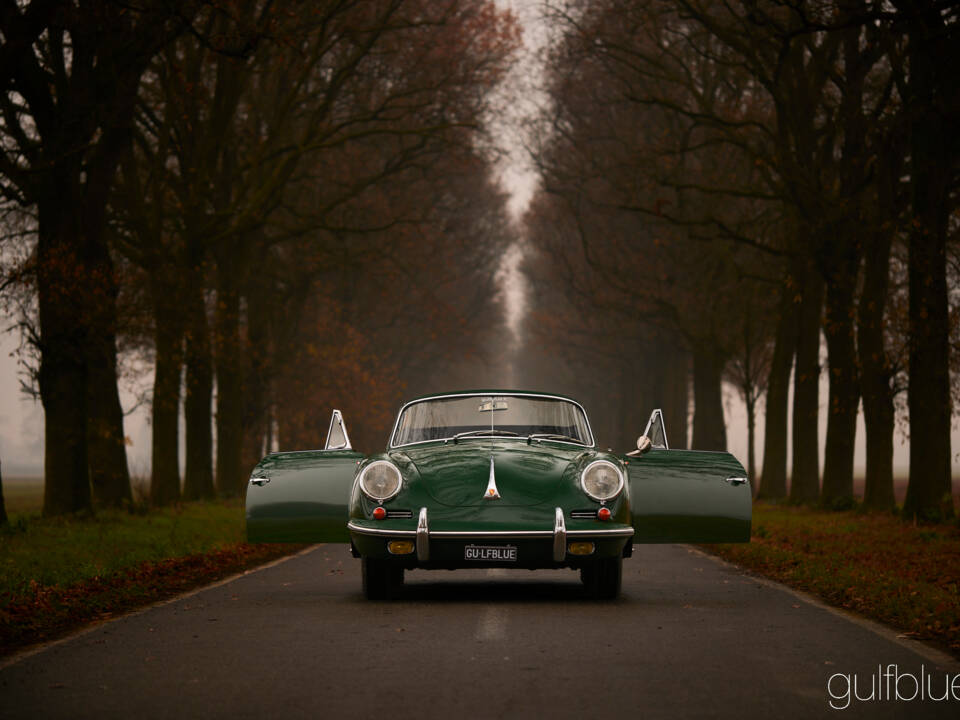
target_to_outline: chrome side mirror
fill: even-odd
[[[637,441],[637,449],[633,451],[626,453],[627,455],[632,457],[641,455],[649,450],[651,446],[651,441],[649,437],[645,435],[641,435]]]

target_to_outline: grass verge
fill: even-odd
[[[0,656],[29,644],[49,640],[81,624],[109,617],[174,595],[298,550],[302,545],[252,545],[244,543],[243,509],[239,501],[215,503],[190,503],[138,515],[120,511],[102,511],[93,518],[42,518],[23,514],[12,516],[10,526],[0,530]]]
[[[705,549],[734,563],[795,588],[816,595],[828,603],[888,624],[910,637],[930,641],[960,657],[960,527],[955,525],[912,526],[891,515],[872,515],[849,512],[831,512],[758,503],[754,505],[752,541],[748,544],[708,545]]]

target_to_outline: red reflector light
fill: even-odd
[[[611,515],[611,511],[605,507],[603,507],[598,510],[597,515],[598,519],[605,521],[610,519]]]
[[[373,511],[373,515],[374,519],[378,520],[382,520],[386,518],[387,512],[385,508],[381,506],[377,506]]]

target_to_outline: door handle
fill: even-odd
[[[263,485],[270,482],[270,477],[250,477],[250,483],[259,486]]]
[[[733,476],[725,478],[725,482],[727,482],[734,486],[740,485],[744,484],[748,482],[748,478],[740,476]]]

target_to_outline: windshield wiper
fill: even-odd
[[[548,433],[534,433],[527,436],[528,444],[531,440],[538,439],[544,439],[570,441],[581,445],[585,444],[581,440],[567,435]]]
[[[454,435],[451,439],[456,442],[458,438],[472,436],[487,436],[494,435],[519,436],[518,433],[507,430],[499,430],[482,429],[478,430],[474,430],[461,432]]]

